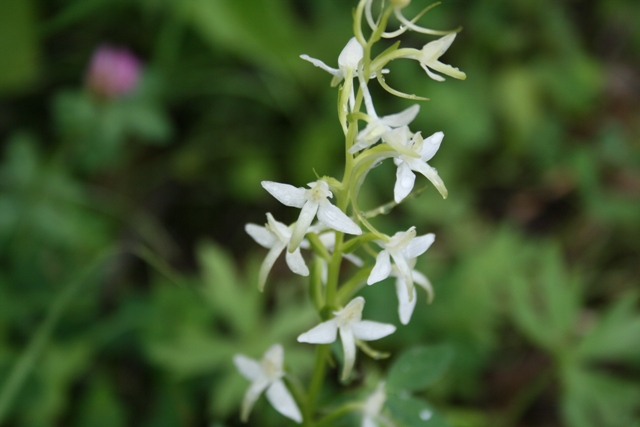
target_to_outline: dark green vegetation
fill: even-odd
[[[299,184],[342,171],[342,145],[330,76],[298,58],[303,52],[333,65],[350,34],[350,2],[339,0],[5,0],[0,17],[0,426],[154,427],[238,425],[238,405],[247,384],[231,365],[233,353],[258,358],[274,341],[284,344],[288,370],[306,379],[312,360],[312,348],[295,343],[296,336],[316,323],[301,280],[277,263],[263,295],[256,291],[257,264],[264,254],[242,230],[246,222],[263,223],[265,210],[286,222],[296,219],[259,186],[262,179]],[[429,97],[412,128],[447,135],[433,163],[450,191],[444,202],[432,187],[376,221],[392,230],[416,225],[419,233],[436,232],[436,242],[418,266],[435,285],[436,299],[429,307],[421,296],[411,323],[378,345],[395,356],[381,365],[359,356],[369,372],[389,366],[405,348],[418,344],[435,344],[451,350],[450,368],[424,394],[453,427],[515,426],[640,427],[640,62],[639,1],[478,0],[445,2],[422,19],[423,25],[441,29],[465,27],[443,59],[468,73],[467,81],[433,82],[414,64],[400,64],[386,80],[396,89]],[[135,93],[119,100],[96,99],[84,86],[84,75],[93,51],[104,43],[130,48],[144,62],[144,76]],[[398,324],[390,282],[362,290],[368,300],[364,316]],[[370,209],[389,201],[395,177],[392,167],[374,170],[362,204]],[[284,420],[260,399],[250,420],[256,426],[279,426]],[[383,116],[411,105],[391,97]],[[376,383],[361,378],[353,383],[354,394],[363,381],[369,394]],[[393,411],[411,403],[389,403]]]

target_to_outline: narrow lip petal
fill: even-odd
[[[336,340],[338,328],[336,321],[333,319],[323,322],[310,330],[298,336],[297,341],[300,342],[316,344],[328,344],[333,342]]]
[[[250,237],[260,245],[265,248],[270,249],[277,242],[277,238],[270,232],[265,227],[257,225],[258,224],[249,223],[245,225],[245,230]]]
[[[466,74],[462,71],[457,68],[447,64],[445,64],[439,61],[435,61],[428,64],[427,65],[431,68],[441,73],[460,80],[466,80]]]
[[[288,251],[292,252],[298,248],[305,236],[310,225],[315,217],[319,207],[318,203],[308,200],[302,207],[298,220],[294,226],[288,247]]]
[[[268,275],[273,266],[283,250],[286,248],[286,244],[282,243],[278,243],[272,247],[263,261],[260,268],[259,273],[259,281],[258,285],[259,291],[263,291],[265,286]]]
[[[254,381],[262,375],[262,370],[261,366],[259,362],[255,360],[240,354],[238,354],[233,356],[233,360],[234,364],[243,377],[250,381]]]
[[[415,287],[413,291],[414,292],[413,299],[410,299],[405,282],[403,281],[401,277],[398,277],[396,281],[396,292],[398,300],[398,312],[400,320],[403,325],[408,325],[417,302],[417,299],[415,293]]]
[[[419,104],[415,104],[399,113],[394,114],[385,116],[380,119],[383,124],[392,127],[396,127],[405,126],[411,123],[415,118],[419,112],[420,108]]]
[[[291,207],[302,208],[306,200],[304,196],[305,189],[296,187],[289,184],[280,183],[269,181],[262,181],[261,184],[263,188],[267,191],[275,198],[283,204]]]
[[[424,235],[413,238],[407,247],[403,251],[407,258],[410,259],[416,258],[426,252],[429,248],[435,241],[435,234],[429,233]]]
[[[390,254],[387,250],[383,250],[376,256],[376,262],[367,280],[367,284],[370,285],[381,281],[387,278],[391,272]]]
[[[305,263],[304,259],[301,254],[299,247],[293,252],[286,252],[286,256],[285,256],[287,264],[293,273],[300,275],[305,277],[309,275],[309,270]]]
[[[397,169],[396,174],[396,182],[394,188],[394,201],[399,204],[402,200],[408,196],[414,187],[415,181],[415,174],[411,170],[411,169],[405,162],[401,161]]]
[[[413,283],[412,270],[405,255],[403,253],[399,253],[391,256],[394,261],[397,268],[399,277],[405,282],[406,287],[410,300],[412,300],[414,295],[414,288]]]
[[[241,413],[241,419],[244,423],[247,421],[252,408],[262,392],[269,386],[270,382],[265,377],[261,377],[252,383],[245,393],[242,404]]]
[[[266,398],[277,411],[284,416],[298,423],[302,423],[302,415],[294,399],[282,380],[278,380],[271,384],[266,391]]]
[[[432,303],[434,296],[434,292],[433,287],[429,279],[423,274],[417,270],[413,270],[412,275],[415,283],[422,287],[427,292],[428,298],[428,303]]]
[[[341,378],[343,381],[347,379],[351,373],[353,369],[355,363],[356,353],[355,338],[351,329],[347,327],[342,327],[344,328],[340,328],[340,336],[343,348],[344,356],[344,363]]]
[[[370,341],[379,339],[387,336],[395,332],[396,328],[394,325],[373,321],[363,320],[352,325],[351,324],[351,329],[355,338],[365,341]]]
[[[358,235],[362,234],[361,228],[343,212],[339,208],[327,201],[321,203],[318,209],[317,214],[318,220],[325,225],[335,230],[352,235]]]

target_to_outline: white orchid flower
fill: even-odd
[[[409,56],[413,59],[417,59],[430,78],[437,81],[445,81],[444,77],[431,71],[434,70],[454,78],[462,80],[466,79],[466,74],[457,68],[439,61],[439,59],[448,49],[454,41],[456,34],[452,33],[424,45],[422,49],[416,52],[415,56]]]
[[[405,127],[414,120],[420,110],[420,106],[416,104],[402,111],[402,112],[381,117],[377,115],[368,87],[364,79],[360,78],[360,85],[362,92],[366,110],[367,110],[368,122],[364,129],[359,132],[357,136],[354,144],[349,150],[350,153],[355,153],[376,144],[388,132],[397,128]]]
[[[402,129],[398,129],[390,132],[385,135],[386,140],[389,145],[393,147],[402,147],[406,149],[393,159],[397,167],[396,182],[394,188],[394,199],[396,203],[400,203],[413,189],[415,181],[415,176],[414,171],[419,173],[429,179],[444,198],[448,197],[448,192],[444,183],[438,174],[436,169],[432,167],[427,163],[437,152],[445,135],[441,132],[437,132],[425,139],[423,139],[420,133],[415,133],[410,140],[406,131]],[[404,154],[408,152],[413,155]]]
[[[395,287],[398,300],[398,312],[400,320],[403,325],[408,325],[417,302],[415,286],[413,287],[412,296],[410,297],[407,291],[407,286],[397,266],[393,265],[391,275],[396,277]],[[414,284],[417,284],[423,288],[427,293],[429,302],[431,302],[433,298],[433,288],[427,277],[415,269],[411,269],[411,274]],[[415,258],[409,263],[411,264],[415,264]]]
[[[292,235],[292,226],[288,226],[275,220],[271,214],[267,213],[267,223],[264,227],[259,225],[250,223],[245,225],[245,231],[260,245],[270,250],[261,265],[259,273],[259,281],[258,286],[260,291],[263,291],[266,281],[268,275],[275,262],[285,248],[289,245]],[[300,247],[296,247],[294,251],[286,253],[286,262],[293,273],[303,276],[309,276],[309,271],[300,252]],[[306,242],[301,242],[303,247],[308,245]]]
[[[244,395],[241,412],[241,420],[246,423],[251,410],[260,395],[265,389],[267,399],[278,412],[298,423],[302,423],[302,415],[295,401],[282,380],[285,375],[283,368],[284,350],[280,344],[275,344],[267,350],[261,360],[257,361],[240,354],[233,356],[233,361],[239,372],[252,383]]]
[[[376,389],[366,400],[362,408],[363,418],[361,427],[378,427],[380,426],[379,422],[386,426],[392,427],[394,425],[390,420],[380,414],[386,400],[385,383],[381,382],[376,388]]]
[[[299,57],[328,72],[334,76],[332,83],[332,86],[334,86],[344,79],[349,77],[352,78],[356,76],[356,71],[359,63],[362,59],[364,55],[364,51],[362,47],[355,37],[352,37],[343,49],[338,58],[338,69],[330,67],[320,60],[311,57],[305,54],[304,54]]]
[[[331,204],[328,199],[333,197],[328,185],[323,179],[308,184],[309,189],[299,188],[286,184],[267,181],[262,181],[262,187],[284,205],[301,209],[300,215],[294,227],[288,246],[288,251],[293,252],[297,249],[316,215],[320,222],[331,229],[354,235],[360,235],[362,231],[359,226],[337,207]]]
[[[377,256],[375,264],[366,283],[369,285],[379,282],[389,277],[392,271],[391,258],[393,260],[398,272],[398,276],[402,278],[406,286],[407,294],[410,301],[414,301],[414,290],[412,270],[413,260],[424,253],[431,246],[435,239],[435,235],[431,233],[421,236],[416,236],[415,226],[404,232],[397,232],[390,238],[388,242],[377,242],[383,249]]]
[[[345,381],[349,376],[355,363],[356,351],[356,339],[364,341],[370,341],[379,339],[389,335],[397,329],[394,325],[372,321],[362,320],[362,312],[365,302],[364,298],[360,297],[356,297],[348,303],[346,307],[333,313],[335,317],[318,325],[305,333],[301,334],[297,339],[300,342],[319,344],[329,344],[336,340],[338,331],[339,331],[344,353],[344,364],[341,377]]]

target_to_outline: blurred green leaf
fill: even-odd
[[[386,405],[390,412],[393,419],[399,427],[448,427],[448,424],[443,417],[438,414],[430,405],[423,401],[407,395],[402,394],[398,395],[390,395],[386,401]]]
[[[35,81],[39,73],[39,65],[40,48],[37,36],[37,24],[34,1],[30,0],[2,0],[2,13],[0,13],[0,71],[0,93],[7,92],[14,92],[26,88]]]
[[[386,384],[388,390],[393,391],[399,391],[403,390],[412,391],[418,391],[423,390],[430,386],[443,376],[450,364],[453,356],[452,349],[446,344],[418,347],[414,347],[401,354],[393,364],[389,371]]]
[[[88,389],[83,393],[79,406],[78,420],[75,425],[78,427],[84,427],[88,426],[97,427],[118,427],[126,425],[126,413],[120,400],[112,386],[104,375],[96,375],[87,386]]]

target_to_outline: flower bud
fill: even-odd
[[[139,60],[129,50],[105,45],[95,50],[88,69],[86,77],[86,85],[93,92],[99,96],[106,98],[116,98],[121,97],[130,93],[135,89],[139,81],[141,72],[141,65]]]

